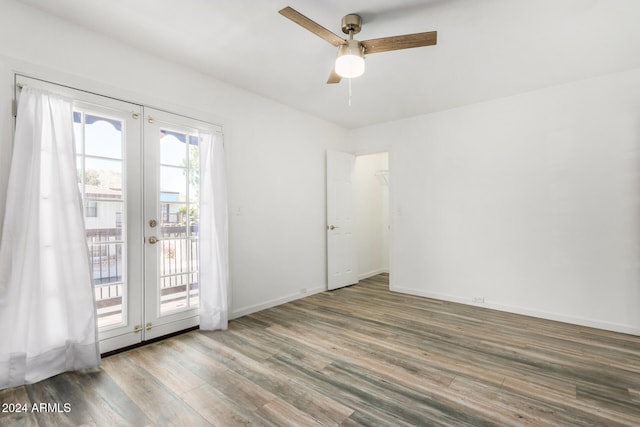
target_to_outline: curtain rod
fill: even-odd
[[[20,77],[24,78],[38,81],[43,83],[62,87],[68,89],[106,98],[139,106],[143,106],[141,104],[124,99],[95,92],[56,82],[16,72],[14,75],[14,79],[16,80]],[[25,86],[21,83],[16,81],[15,85],[20,91]]]
[[[143,108],[146,107],[152,108],[172,114],[190,119],[196,120],[213,126],[220,128],[220,133],[223,133],[223,125],[211,122],[207,120],[192,117],[177,113],[161,108],[150,105],[142,104],[138,102],[128,100],[83,89],[78,88],[71,86],[23,74],[16,72],[14,76],[15,85],[18,90],[22,90],[24,86],[22,83],[15,81],[20,77],[21,77],[38,81],[48,84],[59,86],[76,91],[105,98],[138,106]]]

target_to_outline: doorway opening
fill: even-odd
[[[355,185],[354,198],[355,216],[356,256],[358,268],[358,279],[362,280],[383,273],[389,273],[390,265],[390,238],[389,179],[389,152],[381,152],[372,154],[360,155],[356,157],[355,166]]]

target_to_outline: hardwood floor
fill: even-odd
[[[640,337],[619,334],[462,305],[388,292],[388,278],[383,274],[347,288],[319,294],[231,321],[229,331],[206,332],[194,331],[104,359],[101,369],[85,373],[66,373],[37,384],[0,391],[0,402],[26,404],[28,412],[0,413],[0,425],[197,426],[201,425],[232,426],[248,424],[287,426],[369,426],[440,425],[457,426],[526,425],[573,426],[640,426]],[[45,412],[31,411],[33,403],[58,404]]]

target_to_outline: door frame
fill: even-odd
[[[137,224],[128,227],[126,241],[129,246],[127,250],[127,282],[140,283],[139,292],[133,292],[122,299],[128,298],[126,312],[123,312],[124,322],[123,326],[102,328],[99,332],[100,353],[106,353],[133,345],[194,326],[198,324],[198,316],[187,316],[177,319],[174,323],[159,325],[150,331],[145,330],[145,309],[144,286],[145,280],[144,263],[147,229],[146,217],[143,204],[144,161],[143,156],[144,142],[143,119],[145,115],[145,109],[177,117],[186,122],[198,123],[220,133],[224,130],[222,125],[151,107],[84,89],[76,88],[70,85],[47,80],[16,71],[13,75],[16,92],[21,85],[28,85],[61,94],[84,106],[95,107],[97,112],[111,108],[115,111],[128,114],[133,121],[126,126],[137,129],[139,143],[129,144],[125,147],[127,157],[123,171],[123,179],[129,184],[123,197],[127,205],[126,215],[130,224]],[[135,194],[140,196],[132,202],[126,195]],[[132,172],[139,173],[138,179],[129,179]],[[138,322],[141,326],[139,330],[133,330]],[[140,320],[135,322],[132,318],[140,315]],[[18,94],[14,93],[14,100],[18,99]],[[202,116],[201,112],[193,116]]]
[[[386,212],[388,227],[388,237],[387,246],[385,254],[387,258],[387,266],[382,268],[382,272],[390,273],[393,267],[393,258],[392,254],[393,242],[393,224],[395,216],[394,211],[395,201],[393,197],[392,186],[392,181],[388,179],[387,183],[388,199],[387,212]],[[329,265],[330,249],[330,233],[332,231],[327,229],[327,238],[326,242],[327,254],[327,289],[330,290],[356,283],[368,277],[365,273],[364,277],[360,275],[358,263],[356,262],[355,280],[350,280],[354,283],[348,283],[335,287],[331,286],[330,281],[331,274]],[[387,156],[387,171],[390,175],[392,156],[390,150],[385,149],[366,152],[348,153],[337,151],[353,157],[354,160],[362,156],[385,153]],[[326,186],[327,219],[326,219],[327,227],[330,227],[331,223],[328,212],[329,208],[330,189],[329,184],[328,170],[327,169]],[[354,180],[352,199],[355,199],[355,195],[358,191],[356,180]],[[358,236],[355,232],[355,242],[357,246]],[[354,221],[358,221],[357,214],[354,217]],[[327,150],[327,153],[331,152],[336,150]],[[389,285],[391,288],[391,275]]]

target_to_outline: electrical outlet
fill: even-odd
[[[482,296],[477,296],[472,298],[472,303],[480,304],[484,304],[484,297]]]

